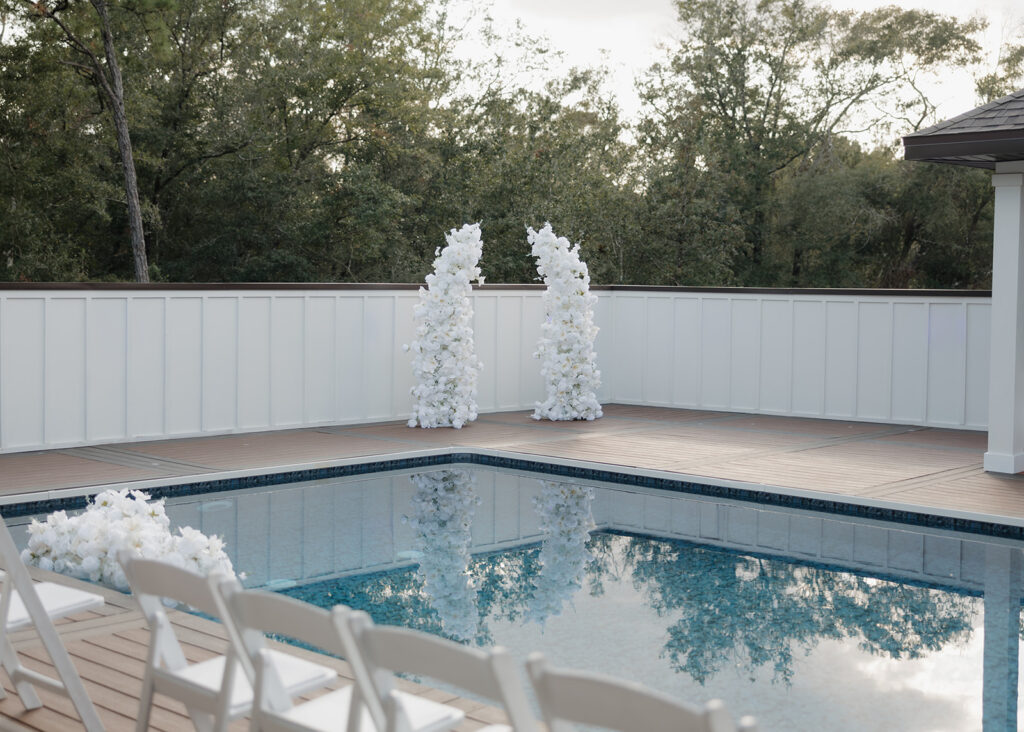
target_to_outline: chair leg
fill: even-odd
[[[14,681],[17,677],[17,671],[22,667],[15,650],[5,634],[0,652],[3,667]],[[42,703],[31,683],[24,680],[14,682],[16,692],[27,710],[35,709],[41,707]]]
[[[144,732],[148,729],[153,700],[154,690],[154,686],[152,678],[147,673],[144,679],[140,697],[138,715],[135,728],[137,732]]]
[[[218,694],[212,727],[213,732],[227,732],[227,727],[230,720],[230,710],[232,691],[235,685],[235,675],[239,667],[232,654],[229,654],[225,661],[226,667],[222,680],[220,693]]]
[[[188,708],[189,715],[197,732],[213,732],[214,726],[214,715]]]
[[[226,710],[220,709],[213,717],[212,732],[226,732],[229,720]]]
[[[0,664],[5,670],[7,669],[6,656],[6,649],[9,645],[6,633],[0,630]],[[6,699],[7,694],[2,685],[0,685],[0,700]]]

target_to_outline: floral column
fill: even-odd
[[[589,276],[586,264],[579,259],[579,245],[570,248],[568,240],[554,235],[550,224],[546,224],[539,233],[528,227],[528,241],[532,246],[532,255],[537,258],[537,268],[547,287],[543,297],[546,316],[535,356],[541,359],[541,372],[546,384],[547,398],[536,406],[533,419],[568,420],[592,420],[602,416],[602,410],[595,394],[600,384],[600,373],[596,366],[594,343],[598,330],[593,321],[593,307],[597,299],[589,290]]]
[[[426,277],[427,289],[419,288],[419,303],[415,306],[416,339],[406,348],[413,353],[413,369],[417,384],[410,390],[414,400],[412,415],[408,422],[409,427],[419,426],[426,428],[449,426],[459,428],[478,417],[476,400],[478,374],[482,365],[476,358],[472,325],[473,312],[470,300],[472,280],[483,282],[478,264],[482,251],[482,244],[479,224],[467,225],[458,231],[453,229],[446,237],[447,246],[437,250],[433,273]]]

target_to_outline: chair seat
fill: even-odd
[[[334,669],[273,649],[269,653],[289,696],[296,696],[322,687],[336,678],[337,673]],[[218,656],[175,671],[162,670],[160,675],[174,683],[201,688],[214,695],[219,691],[223,679],[225,656]],[[253,690],[240,668],[234,679],[229,710],[230,717],[234,718],[248,713],[253,703]]]
[[[322,732],[333,732],[346,727],[354,687],[350,685],[343,688],[330,692],[308,702],[298,704],[275,716],[292,725]],[[359,729],[366,732],[377,732],[367,709],[364,705],[361,723]]]
[[[50,619],[56,619],[102,607],[105,601],[101,595],[51,582],[35,583],[35,590]],[[9,633],[28,626],[33,622],[17,590],[11,592],[10,607],[6,628]]]
[[[409,720],[410,728],[419,732],[443,732],[454,728],[463,721],[465,714],[462,710],[405,692],[393,691],[392,693],[402,714]]]
[[[348,717],[354,687],[350,685],[296,706],[277,716],[294,725],[319,732],[334,732],[344,727],[344,722]],[[409,720],[410,728],[418,732],[443,732],[457,726],[464,718],[464,711],[412,694],[395,691],[394,695],[399,707]],[[376,729],[364,705],[360,729],[370,731]]]

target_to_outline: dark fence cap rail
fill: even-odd
[[[361,291],[402,290],[416,291],[423,285],[416,283],[156,283],[145,284],[126,282],[0,282],[0,292],[37,290],[95,292],[114,291],[266,291],[270,290],[315,291]],[[798,295],[849,296],[986,298],[991,296],[990,290],[900,289],[843,288],[803,288],[719,287],[617,285],[593,285],[591,290],[619,292],[714,293],[736,295]],[[533,283],[529,284],[489,284],[474,286],[479,291],[504,290],[541,290],[545,285]]]

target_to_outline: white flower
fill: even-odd
[[[600,382],[600,373],[596,366],[596,354],[593,349],[598,329],[593,322],[593,308],[597,298],[589,292],[589,276],[586,264],[579,259],[579,246],[571,247],[565,237],[556,237],[550,224],[546,224],[539,233],[528,227],[528,238],[533,256],[537,258],[537,270],[547,287],[543,297],[546,315],[535,357],[541,359],[541,372],[546,384],[546,401],[537,403],[533,418],[556,420],[592,420],[603,415],[596,395]]]
[[[232,563],[223,550],[223,541],[218,537],[209,537],[190,527],[180,528],[177,535],[171,533],[163,501],[149,502],[149,496],[141,491],[123,491],[107,490],[97,495],[83,513],[69,518],[63,510],[50,514],[43,523],[34,519],[29,527],[28,547],[21,554],[25,563],[126,590],[128,586],[127,580],[116,559],[119,551],[126,548],[141,557],[159,559],[206,574],[216,569],[233,575]]]
[[[453,229],[446,237],[447,245],[435,253],[434,272],[425,278],[427,289],[419,288],[419,302],[414,308],[416,339],[404,348],[413,354],[413,371],[417,383],[411,390],[415,403],[407,426],[414,427],[418,424],[425,428],[445,426],[459,428],[478,417],[476,400],[478,373],[482,366],[475,353],[472,325],[473,313],[470,300],[472,279],[482,280],[478,263],[482,250],[479,224],[467,225],[458,231]]]
[[[478,629],[477,593],[468,569],[470,559],[471,525],[475,506],[481,501],[475,492],[475,477],[466,470],[442,470],[409,476],[417,490],[412,498],[414,514],[403,518],[416,532],[421,554],[417,573],[446,634],[460,640],[470,641],[475,639]]]

